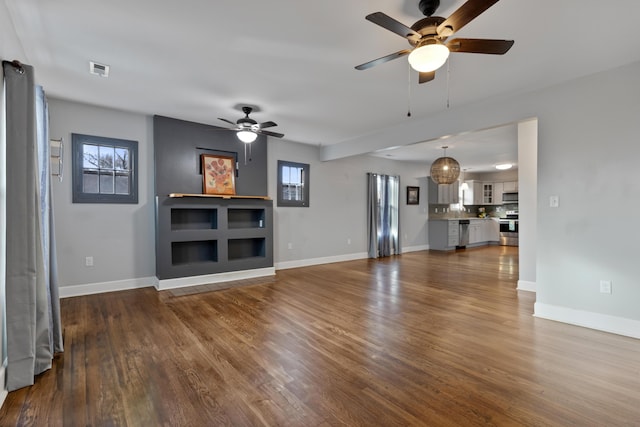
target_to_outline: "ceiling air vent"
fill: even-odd
[[[90,61],[90,73],[102,77],[108,77],[109,73],[109,65],[101,64],[96,62]]]

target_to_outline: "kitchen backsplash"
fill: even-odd
[[[504,218],[506,215],[506,211],[518,210],[518,204],[490,205],[478,206],[474,205],[464,206],[463,211],[457,209],[456,205],[445,205],[429,204],[428,217],[430,219],[464,218],[476,218],[481,217],[481,209],[484,208],[485,217],[492,218]]]

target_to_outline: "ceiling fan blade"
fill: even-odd
[[[412,50],[405,49],[385,56],[365,63],[359,65],[355,67],[358,70],[364,70],[389,61],[408,55]]]
[[[403,24],[385,14],[381,12],[375,12],[366,16],[365,19],[401,36],[401,37],[413,40],[418,40],[422,37],[420,34]]]
[[[278,125],[274,122],[273,121],[269,121],[262,123],[258,125],[257,125],[259,129],[265,129],[263,128],[274,127]]]
[[[452,40],[446,44],[451,52],[474,53],[501,55],[506,53],[514,44],[513,40],[481,39],[461,38],[457,38]]]
[[[283,134],[270,131],[258,130],[256,133],[262,134],[278,138],[281,138],[285,135]]]
[[[236,123],[226,119],[222,118],[217,118],[220,120],[230,124],[234,126],[238,125]]]
[[[425,83],[430,81],[434,79],[435,77],[435,71],[431,71],[433,72],[420,72],[419,75],[419,84]]]
[[[448,37],[457,32],[466,25],[490,7],[500,0],[469,0],[464,4],[437,27],[437,34],[443,37]]]

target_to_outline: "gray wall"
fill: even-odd
[[[640,264],[636,261],[637,243],[640,239],[640,227],[618,225],[640,209],[640,189],[637,162],[640,157],[640,146],[637,142],[640,131],[640,63],[636,62],[620,68],[589,76],[560,85],[515,96],[492,98],[473,105],[451,109],[420,120],[323,149],[320,157],[329,159],[351,156],[385,147],[393,135],[394,146],[538,117],[538,130],[536,278],[537,293],[536,314],[609,330],[608,321],[625,327],[618,319],[640,320]],[[599,279],[612,279],[612,294],[600,294]],[[549,208],[550,195],[559,195],[560,208]],[[630,324],[635,327],[635,336],[640,336],[636,323]]]
[[[146,116],[67,101],[49,98],[50,116],[50,138],[64,138],[64,178],[62,182],[52,178],[59,271],[59,282],[61,287],[123,280],[146,279],[155,276],[155,232],[152,171],[153,171],[152,120]],[[77,133],[125,139],[138,141],[139,165],[139,203],[134,205],[126,204],[72,204],[71,163],[71,133]],[[85,267],[85,256],[94,256],[94,267]]]
[[[358,156],[327,162],[320,161],[318,147],[285,141],[269,139],[269,195],[275,199],[277,179],[277,160],[310,163],[310,208],[274,207],[274,251],[277,267],[296,266],[295,261],[334,257],[347,259],[350,255],[366,257],[367,248],[366,233],[366,173],[371,172],[401,175],[401,196],[400,211],[401,243],[403,248],[420,246],[425,247],[428,241],[426,228],[427,210],[426,166],[368,156]],[[406,185],[420,186],[420,205],[406,206]]]

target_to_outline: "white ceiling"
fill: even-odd
[[[633,0],[606,2],[591,0],[501,0],[455,35],[463,37],[515,39],[515,46],[504,56],[465,54],[451,54],[448,79],[446,65],[429,84],[417,85],[415,73],[409,86],[407,61],[403,58],[363,71],[354,70],[354,66],[410,46],[404,39],[363,19],[370,12],[381,11],[409,26],[422,17],[417,7],[418,0],[333,0],[311,1],[289,0],[187,0],[182,2],[155,0],[0,0],[0,56],[4,59],[17,59],[36,68],[36,78],[50,96],[147,114],[156,114],[224,127],[218,116],[234,121],[241,116],[240,104],[256,105],[262,110],[252,115],[258,121],[273,120],[280,125],[272,130],[284,133],[286,139],[302,143],[328,145],[340,143],[438,112],[446,108],[476,102],[488,97],[526,92],[640,60],[640,2]],[[460,153],[465,145],[478,146],[483,141],[480,152],[489,153],[487,138],[467,133],[457,142]],[[111,65],[110,78],[101,78],[88,74],[89,60]],[[465,0],[442,0],[436,15],[447,17]],[[417,146],[390,155],[418,160]],[[513,134],[513,128],[488,132],[492,138]],[[406,115],[410,103],[412,119]],[[391,140],[388,145],[403,145]]]

